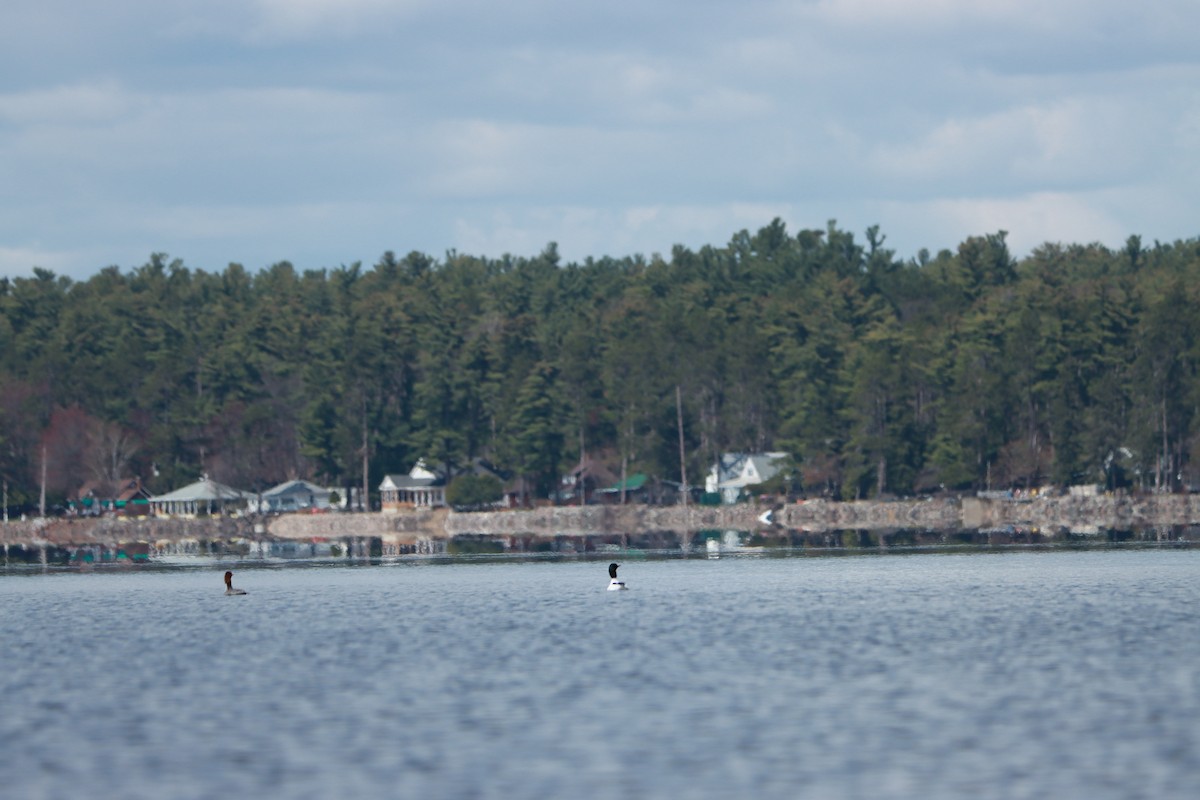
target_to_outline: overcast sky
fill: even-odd
[[[82,279],[111,264],[131,269],[161,251],[197,269],[220,270],[233,261],[255,270],[286,259],[302,269],[375,262],[384,251],[533,256],[554,240],[566,261],[723,244],[739,229],[757,230],[779,216],[793,232],[834,220],[857,236],[876,223],[900,258],[955,246],[967,236],[1005,230],[1018,255],[1046,241],[1121,245],[1130,234],[1166,241],[1200,236],[1200,1],[1182,0],[513,0],[6,0],[0,8],[0,275],[29,275],[34,265]]]

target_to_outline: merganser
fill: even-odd
[[[225,595],[243,595],[247,594],[245,590],[232,588],[232,571],[227,571],[224,577],[226,588]]]
[[[608,586],[608,591],[621,590],[625,590],[627,587],[624,582],[617,579],[617,570],[619,565],[615,563],[610,563],[608,570],[610,578],[610,582]]]

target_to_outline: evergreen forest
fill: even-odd
[[[44,480],[49,498],[60,503],[89,480],[139,476],[158,494],[208,475],[238,488],[260,490],[296,476],[338,486],[378,485],[385,473],[407,472],[418,459],[460,470],[482,458],[537,498],[550,498],[584,454],[620,472],[679,482],[682,463],[693,486],[722,452],[782,451],[790,455],[790,488],[807,495],[852,499],[943,491],[1095,483],[1109,487],[1184,492],[1196,482],[1200,437],[1200,239],[1145,245],[1134,235],[1118,251],[1099,245],[1044,244],[1018,260],[1001,232],[969,238],[953,249],[900,261],[875,226],[858,238],[835,225],[792,233],[777,219],[756,232],[738,231],[725,246],[677,247],[668,256],[605,258],[563,264],[553,243],[533,258],[383,253],[377,263],[299,272],[285,261],[253,273],[235,263],[216,273],[159,255],[126,272],[114,265],[78,282],[37,267],[28,278],[0,279],[0,471],[12,503],[35,502]]]

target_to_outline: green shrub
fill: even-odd
[[[453,479],[446,488],[446,503],[457,509],[476,509],[489,507],[503,498],[503,486],[497,477],[490,475],[463,474]]]

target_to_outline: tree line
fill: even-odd
[[[738,231],[725,246],[675,247],[669,256],[602,258],[563,264],[553,243],[533,258],[384,253],[376,264],[301,271],[284,261],[254,273],[235,263],[216,273],[158,255],[128,272],[111,266],[80,282],[34,267],[31,276],[0,280],[0,472],[13,503],[30,502],[45,484],[52,498],[63,499],[87,481],[137,475],[159,493],[206,475],[257,491],[294,476],[335,485],[376,485],[385,473],[406,472],[418,458],[458,470],[482,458],[539,497],[551,496],[582,454],[621,469],[694,484],[723,451],[784,451],[792,457],[788,477],[798,492],[844,498],[1083,482],[1177,491],[1191,486],[1193,453],[1200,453],[1200,239],[1144,245],[1132,235],[1123,246],[1047,244],[1014,259],[1003,232],[968,238],[955,249],[899,260],[875,226],[860,239],[835,225],[791,233],[778,218],[756,232]]]

